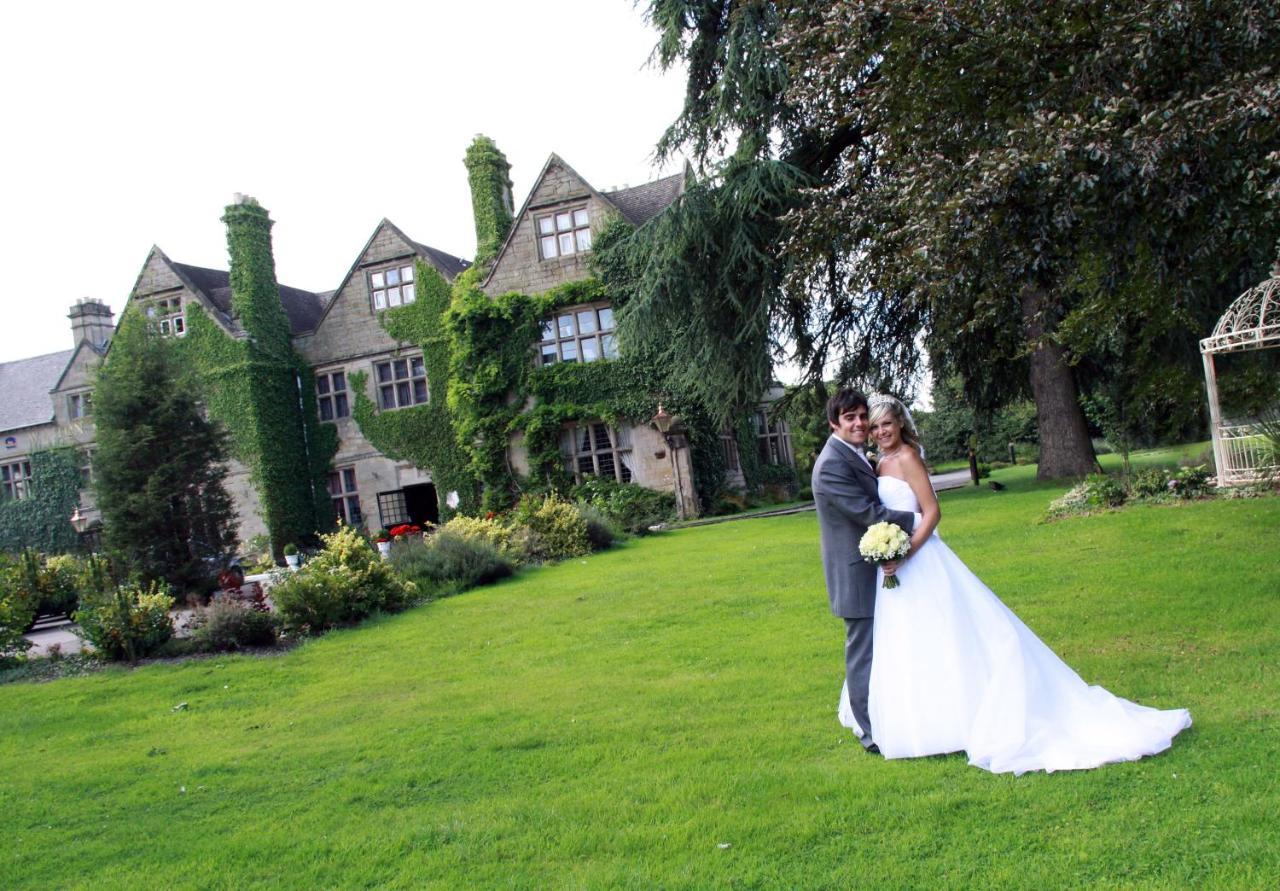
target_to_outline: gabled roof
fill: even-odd
[[[232,313],[231,292],[228,271],[204,268],[170,261],[170,265],[195,289],[202,294],[225,316],[230,317]],[[323,313],[324,303],[320,296],[315,293],[284,285],[278,285],[280,300],[290,324],[291,333],[295,335],[313,330]]]
[[[409,247],[430,263],[450,282],[459,274],[471,266],[470,262],[410,239],[402,230],[388,219],[384,217],[377,225],[336,289],[327,293],[321,312],[313,326],[307,330],[312,331],[319,327],[336,301],[336,296],[344,289],[360,267],[363,259],[380,232],[385,228],[389,228]]]
[[[110,341],[100,347],[91,343],[86,339],[82,339],[72,351],[71,355],[55,383],[50,389],[55,390],[61,389],[64,380],[75,364],[82,350],[87,350],[100,357],[105,356],[109,348]]]
[[[0,363],[0,432],[50,423],[55,417],[50,392],[56,385],[76,350],[72,349],[30,358]]]
[[[680,173],[639,186],[606,193],[600,192],[558,155],[553,151],[543,166],[519,211],[515,215],[506,236],[489,269],[482,287],[488,286],[517,232],[519,224],[530,208],[532,200],[553,165],[558,165],[582,183],[590,193],[615,209],[624,219],[638,227],[656,216],[683,192],[689,171],[688,166]]]
[[[628,222],[637,227],[642,225],[655,217],[683,193],[686,183],[686,171],[682,172],[634,187],[603,193],[604,197],[613,203]]]

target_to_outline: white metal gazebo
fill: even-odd
[[[1218,472],[1217,481],[1220,486],[1252,482],[1278,470],[1272,452],[1264,445],[1259,425],[1247,421],[1235,422],[1223,419],[1219,400],[1214,355],[1280,347],[1280,260],[1276,261],[1270,278],[1243,293],[1222,315],[1211,336],[1200,341],[1209,403],[1214,456]]]

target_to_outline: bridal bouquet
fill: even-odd
[[[910,537],[900,526],[886,522],[880,522],[870,526],[859,542],[859,550],[864,559],[878,565],[905,557],[910,549]],[[896,576],[885,577],[883,588],[890,589],[897,587],[899,582]]]

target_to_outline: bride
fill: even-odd
[[[869,710],[876,743],[885,758],[903,758],[965,751],[971,764],[997,773],[1083,769],[1162,752],[1192,720],[1187,709],[1163,711],[1137,705],[1086,683],[1029,630],[964,564],[934,532],[941,514],[922,459],[918,438],[905,407],[891,396],[871,398],[870,432],[879,449],[878,495],[887,509],[921,512],[923,519],[912,533],[910,554],[897,564],[898,588],[878,591],[875,608]],[[844,691],[840,703],[840,722],[860,734]]]

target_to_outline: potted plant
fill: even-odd
[[[284,546],[283,551],[286,563],[290,569],[296,571],[299,566],[300,559],[297,546],[293,543],[289,543]]]
[[[371,537],[375,544],[380,555],[385,559],[389,558],[391,543],[391,534],[384,528],[380,528],[373,533]]]

